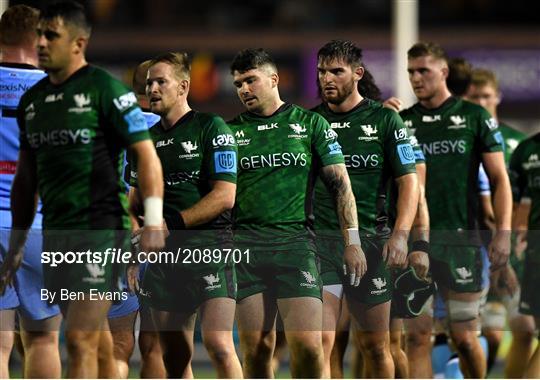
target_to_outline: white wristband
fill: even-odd
[[[144,222],[145,226],[161,226],[163,221],[163,199],[157,196],[150,196],[144,199],[144,211],[145,209]]]
[[[355,244],[357,245],[361,245],[360,239],[359,232],[358,228],[349,228],[346,230],[347,234],[347,239],[346,246]]]

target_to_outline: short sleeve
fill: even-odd
[[[478,108],[479,111],[478,120],[479,135],[481,151],[482,153],[497,152],[504,152],[504,139],[502,134],[498,127],[498,123],[496,119],[492,117],[486,110],[482,108]]]
[[[410,131],[404,124],[400,116],[393,111],[384,109],[387,113],[384,118],[387,132],[385,136],[384,147],[385,156],[389,163],[392,169],[393,177],[397,178],[404,175],[416,172],[416,155],[412,145],[411,146]]]
[[[314,113],[312,121],[313,123],[312,129],[313,133],[312,136],[312,149],[320,161],[322,166],[328,166],[328,165],[345,163],[340,144],[338,141],[338,134],[332,129],[327,121],[321,116]]]
[[[233,183],[236,183],[237,174],[238,154],[236,141],[230,128],[220,116],[214,116],[208,121],[209,125],[206,129],[205,138],[205,155],[204,164],[210,180],[221,180]]]

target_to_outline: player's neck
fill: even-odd
[[[444,89],[438,92],[432,97],[428,99],[420,100],[420,104],[424,107],[428,109],[435,109],[441,106],[446,100],[452,96],[452,95],[446,86]]]
[[[48,72],[50,82],[55,85],[59,85],[63,83],[77,71],[88,64],[84,57],[80,57],[80,58],[72,60],[69,65],[61,69],[56,71],[52,71]]]
[[[364,98],[355,90],[351,95],[346,98],[342,103],[338,104],[327,103],[330,110],[336,113],[345,113],[350,111],[354,108],[358,106],[358,105]]]
[[[172,108],[167,114],[161,118],[162,127],[166,130],[172,128],[176,123],[188,113],[191,109],[187,102],[183,102],[183,103],[177,106]]]
[[[26,64],[38,67],[37,66],[38,62],[35,49],[30,50],[25,48],[19,47],[15,47],[1,46],[2,54],[2,62],[9,63],[22,64]]]
[[[279,95],[278,96],[271,100],[269,102],[261,111],[256,113],[260,116],[270,116],[274,114],[284,103],[280,98]]]

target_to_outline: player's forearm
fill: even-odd
[[[131,186],[128,195],[128,199],[129,205],[128,210],[130,218],[133,232],[140,228],[139,221],[139,217],[143,215],[142,205],[140,201],[140,197],[137,188]]]
[[[219,188],[215,188],[207,194],[191,207],[181,212],[181,215],[186,227],[190,228],[210,222],[226,211],[231,209],[234,205],[236,186],[232,183]]]
[[[512,198],[510,184],[508,177],[505,173],[491,179],[494,187],[493,196],[493,205],[495,217],[495,223],[497,231],[505,230],[508,231],[511,229],[512,205]]]
[[[412,173],[400,177],[396,180],[398,187],[397,214],[394,230],[395,231],[408,235],[414,221],[417,210],[417,207],[413,206],[418,204],[419,194],[419,188],[416,174]]]

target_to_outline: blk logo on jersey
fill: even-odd
[[[222,151],[214,153],[215,171],[217,173],[236,173],[237,169],[237,161],[236,152],[232,151]]]
[[[423,115],[422,120],[422,122],[430,123],[434,122],[441,121],[441,115],[432,115],[434,116],[428,115]]]
[[[171,139],[157,141],[156,144],[156,148],[159,148],[164,147],[170,145],[174,143],[174,138],[169,138]]]
[[[271,123],[270,125],[266,124],[257,126],[257,130],[260,131],[273,129],[277,129],[278,128],[278,124],[276,123]]]
[[[60,94],[51,94],[47,95],[45,99],[45,103],[49,103],[58,101],[63,100],[63,93],[58,93]]]
[[[408,143],[404,144],[401,144],[397,145],[397,149],[398,155],[400,159],[401,164],[405,165],[408,164],[413,164],[416,162],[415,157],[415,155],[411,145]]]
[[[330,124],[331,128],[336,129],[351,128],[350,126],[350,122],[345,122],[341,123],[337,122],[334,122]]]

